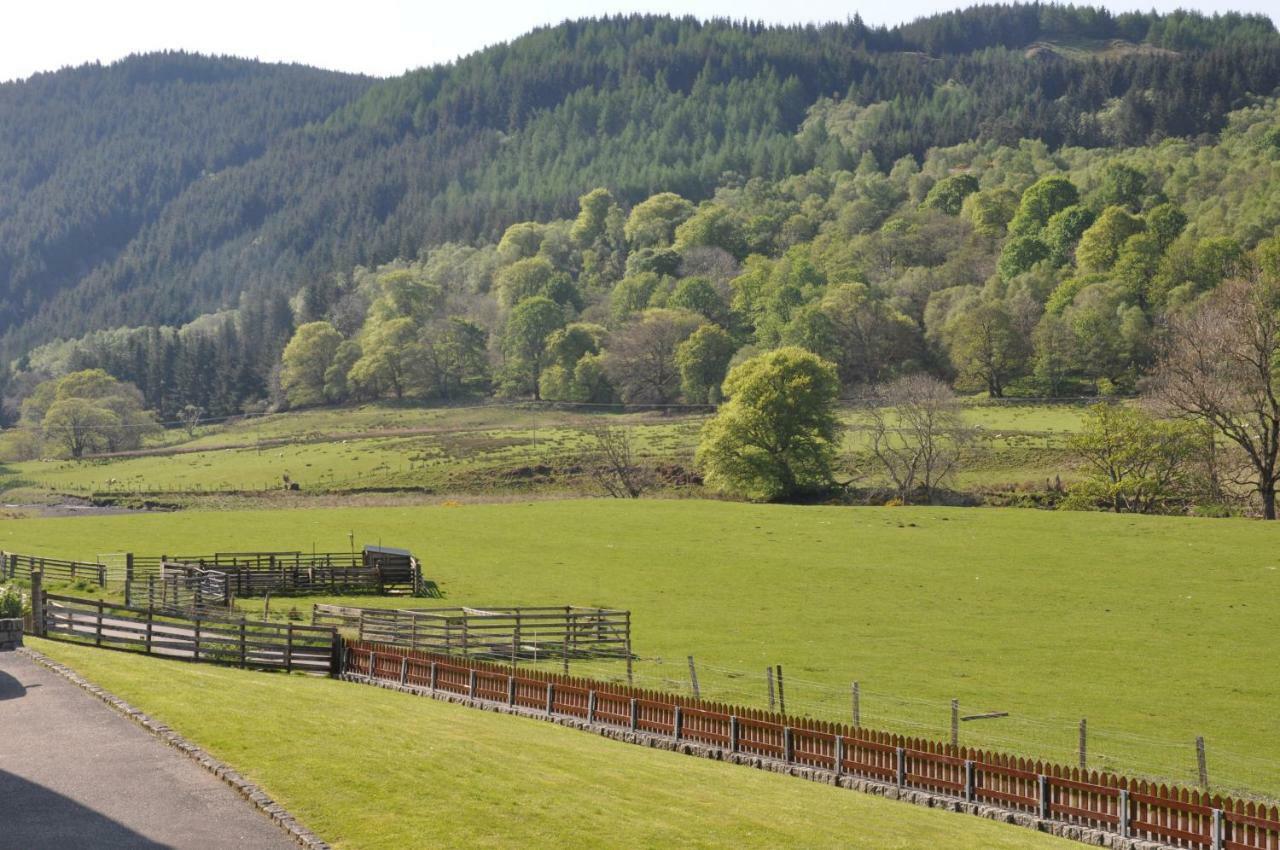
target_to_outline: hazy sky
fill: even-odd
[[[546,0],[540,3],[493,0],[456,0],[442,3],[401,0],[223,0],[201,3],[185,0],[20,0],[8,5],[0,35],[0,82],[96,60],[108,62],[135,52],[175,49],[295,62],[384,76],[462,56],[492,43],[509,40],[538,25],[591,15],[641,11],[757,19],[772,22],[842,21],[858,11],[868,23],[895,23],[967,4],[925,0],[868,0],[860,5],[832,0],[686,0],[682,3],[659,0]],[[1195,8],[1204,11],[1274,12],[1275,0],[1104,0],[1111,10]]]

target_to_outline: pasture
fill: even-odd
[[[742,767],[631,746],[534,720],[504,716],[333,680],[193,665],[34,639],[32,645],[177,730],[260,785],[314,831],[341,850],[423,847],[544,847],[582,845],[605,848],[715,847],[970,848],[1066,848],[1067,841],[987,821],[908,805]]]
[[[467,408],[417,408],[380,404],[340,410],[303,411],[202,427],[191,440],[181,431],[168,431],[149,449],[156,454],[108,459],[27,461],[0,465],[0,492],[10,486],[72,494],[160,494],[241,493],[280,489],[286,477],[307,492],[340,493],[361,490],[422,490],[455,493],[525,492],[534,489],[563,493],[582,492],[590,487],[578,467],[591,442],[590,430],[604,423],[629,429],[637,453],[655,464],[690,469],[703,416],[689,415],[579,413],[514,406]],[[1079,427],[1084,408],[1072,405],[970,404],[964,415],[977,436],[956,483],[964,489],[1006,489],[1043,485],[1047,479],[1072,475],[1064,453],[1065,438]],[[844,410],[846,466],[867,482],[879,480],[865,454],[868,444],[857,408]]]
[[[1276,526],[1256,522],[1011,510],[760,506],[696,500],[630,502],[591,500],[473,505],[187,513],[0,522],[0,548],[52,555],[91,555],[95,552],[277,548],[343,549],[349,530],[360,540],[382,539],[412,548],[445,593],[444,605],[577,604],[631,609],[638,685],[688,691],[687,655],[694,655],[704,697],[761,706],[766,698],[764,668],[780,664],[785,669],[787,709],[793,713],[848,720],[851,681],[860,682],[862,724],[915,735],[948,736],[951,698],[959,699],[963,714],[1008,710],[1010,717],[962,724],[960,742],[1075,763],[1079,718],[1088,717],[1088,765],[1195,784],[1195,736],[1206,737],[1212,788],[1280,794],[1274,765],[1280,757],[1280,697],[1272,667],[1280,647],[1280,560]],[[618,662],[590,662],[572,671],[606,678],[624,675]],[[305,612],[314,600],[368,604],[364,601],[314,598],[277,601]]]

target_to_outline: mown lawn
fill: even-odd
[[[1013,827],[890,801],[745,768],[636,747],[538,721],[498,715],[368,687],[330,680],[199,666],[36,639],[34,646],[171,726],[240,770],[336,847],[352,850],[457,847],[642,847],[1047,848],[1068,846],[1066,842]]]
[[[850,681],[861,682],[863,724],[939,738],[949,733],[950,698],[959,698],[963,714],[1008,710],[1010,718],[964,723],[961,742],[1074,762],[1079,718],[1089,718],[1089,763],[1188,783],[1195,778],[1194,738],[1205,736],[1213,787],[1280,793],[1280,692],[1274,661],[1280,654],[1280,526],[1255,521],[1144,517],[1020,510],[758,506],[719,501],[577,501],[367,509],[191,513],[0,521],[0,548],[89,557],[98,552],[282,549],[346,550],[349,530],[357,541],[409,546],[447,596],[427,605],[577,604],[631,608],[640,685],[688,689],[687,655],[695,655],[704,696],[759,705],[765,701],[765,666],[783,664],[789,711],[837,719],[850,716]],[[583,674],[619,677],[619,664],[576,665]],[[276,599],[272,610],[295,604],[304,612],[311,601]]]

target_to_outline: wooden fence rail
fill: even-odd
[[[46,580],[69,581],[86,580],[105,587],[108,580],[108,568],[103,564],[26,555],[3,551],[0,555],[0,578],[19,579],[30,579],[32,572],[42,572]]]
[[[242,667],[330,674],[336,669],[333,663],[339,642],[332,628],[240,620],[234,622],[173,616],[150,609],[119,605],[107,602],[52,594],[41,590],[38,604],[33,604],[33,630],[40,636],[192,661],[227,664]]]
[[[1172,846],[1208,850],[1280,850],[1280,810],[1275,806],[1129,778],[877,731],[727,705],[603,682],[480,662],[454,656],[370,642],[343,642],[341,673],[510,704],[614,727],[647,732],[724,748],[727,752],[757,755],[981,803]]]
[[[569,606],[402,609],[364,608],[318,604],[313,606],[312,623],[350,630],[362,640],[439,653],[506,660],[571,657],[604,657],[627,658],[630,654],[630,611]]]

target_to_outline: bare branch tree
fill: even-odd
[[[638,462],[631,432],[626,428],[601,425],[590,429],[589,434],[594,445],[587,458],[587,466],[592,479],[613,498],[638,498],[653,485],[652,474]]]
[[[1259,494],[1265,519],[1276,519],[1276,492],[1280,474],[1280,365],[1280,283],[1259,280],[1225,282],[1190,313],[1172,318],[1160,359],[1146,388],[1153,399],[1180,414],[1206,422],[1241,450],[1248,460],[1246,482]]]
[[[959,403],[949,385],[923,373],[900,378],[880,388],[875,395],[875,402],[869,413],[872,450],[881,467],[893,482],[902,501],[909,502],[918,493],[924,501],[931,502],[939,489],[951,479],[959,465],[963,447],[970,441],[972,432],[964,423]]]
[[[179,418],[189,438],[194,438],[196,430],[200,424],[205,413],[205,408],[192,404],[188,404],[183,407],[179,413]]]

